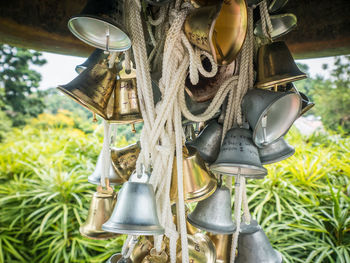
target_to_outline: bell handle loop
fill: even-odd
[[[144,164],[143,166],[142,164],[141,171],[142,169],[141,174],[138,174],[136,170],[134,171],[130,177],[129,181],[131,182],[144,183],[148,183],[149,181],[150,176],[148,174],[145,170]]]

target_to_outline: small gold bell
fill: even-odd
[[[163,263],[167,262],[168,258],[168,256],[165,251],[163,251],[159,254],[157,253],[155,248],[152,248],[150,252],[150,255],[147,255],[142,261],[142,263]]]

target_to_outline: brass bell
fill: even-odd
[[[297,17],[293,14],[289,13],[287,14],[272,15],[270,16],[272,27],[272,31],[270,35],[273,41],[280,37],[287,34],[288,33],[296,27],[297,23]],[[256,24],[254,30],[254,34],[260,38],[264,38],[265,36],[263,32],[262,26],[262,22],[260,19]]]
[[[66,95],[73,99],[80,104],[89,110],[101,116],[102,118],[107,119],[106,112],[107,105],[109,100],[111,96],[115,85],[116,79],[116,73],[109,69],[106,60],[102,63],[93,65],[85,70],[74,79],[66,85],[62,85],[57,88]]]
[[[300,71],[293,58],[287,46],[284,41],[279,41],[264,45],[258,50],[258,60],[257,81],[255,85],[257,88],[266,89],[279,85],[307,78],[306,74]]]
[[[142,261],[146,256],[150,254],[150,252],[153,247],[153,237],[150,236],[150,237],[141,236],[138,242],[135,246],[130,256],[132,263],[141,263]]]
[[[142,261],[142,263],[163,263],[167,262],[168,258],[167,252],[163,251],[159,254],[157,253],[155,248],[152,248],[150,252],[150,255],[147,255]]]
[[[193,148],[197,150],[201,158],[206,162],[210,164],[214,162],[217,158],[220,150],[222,136],[223,126],[217,122],[219,121],[215,120],[211,120],[194,140],[186,142],[186,146],[189,148]]]
[[[186,202],[197,202],[204,199],[208,198],[212,194],[213,194],[217,186],[217,182],[214,175],[208,171],[203,160],[196,151],[192,155],[184,148],[183,171],[184,197]],[[175,203],[177,199],[177,172],[176,157],[174,160],[172,178],[170,193],[170,198],[171,202]]]
[[[128,182],[124,183],[118,194],[118,199],[112,214],[109,220],[103,224],[102,229],[110,232],[134,235],[160,235],[164,233],[164,228],[160,225],[157,213],[154,190],[152,185],[148,183],[149,177],[145,172],[139,177],[135,172],[131,177]]]
[[[228,263],[230,262],[230,258],[232,239],[232,233],[231,235],[217,234],[207,233],[208,237],[211,239],[215,246],[216,250],[216,263]]]
[[[79,15],[76,15],[69,19],[68,26],[69,30],[79,39],[87,44],[103,50],[119,52],[127,50],[131,47],[131,41],[126,32],[124,25],[124,16],[125,4],[124,0],[120,0],[116,1],[112,0],[88,0],[84,8]]]
[[[303,115],[313,107],[315,106],[315,103],[311,102],[310,100],[304,93],[300,92],[299,93],[302,100],[302,103],[300,115],[301,116]]]
[[[238,253],[235,262],[240,263],[259,263],[263,262],[270,263],[282,263],[282,257],[280,253],[274,249],[272,247],[266,235],[263,230],[259,226],[255,231],[241,232],[238,239]]]
[[[231,198],[229,189],[222,185],[218,187],[214,193],[206,199],[199,202],[193,212],[188,215],[188,220],[191,224],[200,229],[210,232],[214,233],[227,234],[231,234],[235,231],[236,227],[232,220],[231,207]]]
[[[252,138],[251,131],[247,129],[241,128],[232,128],[227,132],[222,145],[217,160],[210,167],[211,170],[217,173],[228,175],[237,175],[239,174],[249,178],[263,178],[267,173],[267,171],[261,164],[257,147],[253,144]]]
[[[102,150],[98,158],[95,170],[94,171],[88,178],[88,182],[89,182],[96,185],[100,185],[101,177],[103,171],[102,154]],[[123,183],[127,180],[125,174],[124,176],[120,176],[124,174],[122,173],[116,173],[116,172],[111,163],[108,176],[110,186],[111,185],[118,185]]]
[[[108,189],[108,191],[103,191],[101,187],[98,187],[98,191],[93,194],[92,199],[90,205],[88,216],[85,223],[80,226],[80,234],[88,238],[95,239],[107,239],[112,238],[117,236],[117,234],[109,232],[102,230],[102,224],[108,220],[112,213],[116,200],[116,196],[111,188]]]
[[[188,235],[188,240],[189,262],[192,263],[213,263],[217,262],[216,260],[216,256],[215,247],[213,243],[210,239],[209,237],[202,233],[197,233],[193,235]],[[179,250],[178,248],[176,262],[181,263],[182,259],[181,246]]]
[[[242,110],[250,126],[253,130],[253,140],[256,145],[261,148],[275,141],[287,133],[287,132],[298,117],[300,113],[301,105],[300,95],[293,92],[275,92],[267,90],[257,89],[252,89],[247,92],[243,99],[242,106]]]
[[[194,45],[201,49],[210,53],[218,65],[223,65],[230,64],[237,56],[244,42],[247,30],[247,8],[245,0],[236,0],[234,1],[223,1],[219,3],[215,2],[211,5],[198,8],[191,11],[186,18],[184,25],[184,31],[189,41]]]
[[[117,253],[115,254],[114,254],[108,259],[106,263],[135,263],[133,262],[128,258],[123,258],[122,254],[121,253]]]
[[[111,110],[108,109],[108,122],[112,123],[127,124],[139,122],[143,121],[140,109],[138,98],[136,82],[136,72],[132,69],[131,73],[127,74],[124,68],[119,74],[119,78],[116,82],[116,86],[114,90],[113,97],[113,109]]]
[[[259,148],[259,153],[260,159],[262,164],[269,164],[281,161],[288,158],[294,154],[295,153],[295,149],[285,141],[283,137],[281,137],[281,138],[274,142],[268,145],[263,148]]]
[[[99,49],[95,49],[93,53],[91,53],[91,54],[85,62],[75,67],[75,71],[79,74],[83,72],[86,68],[91,67],[96,64],[101,62],[101,61],[107,57],[106,54],[104,54],[103,50]]]
[[[111,148],[111,156],[112,164],[114,172],[118,175],[118,177],[122,179],[123,179],[125,183],[129,178],[130,174],[136,169],[136,162],[139,155],[141,149],[140,147],[140,143],[138,142],[136,143],[135,143],[119,149],[117,148]]]

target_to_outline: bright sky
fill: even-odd
[[[43,89],[54,87],[61,84],[66,84],[76,77],[75,66],[80,64],[84,62],[86,58],[77,57],[71,56],[60,55],[51,53],[43,53],[44,58],[47,60],[47,64],[41,67],[35,67],[36,70],[42,74],[42,80],[40,84],[40,88]],[[333,58],[329,57],[324,58],[312,59],[300,60],[297,61],[308,65],[310,69],[310,73],[313,78],[317,74],[322,74],[326,77],[329,77],[328,70],[326,71],[322,70],[322,64],[328,64],[333,65]]]

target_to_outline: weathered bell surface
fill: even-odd
[[[66,95],[73,99],[80,104],[89,110],[99,115],[105,119],[107,118],[106,114],[106,110],[108,102],[114,88],[116,80],[116,73],[109,69],[105,61],[102,63],[93,65],[85,70],[69,83],[65,85],[58,86],[57,88]]]
[[[306,74],[300,71],[293,58],[287,46],[282,40],[278,42],[274,42],[270,44],[264,45],[258,50],[258,61],[257,80],[255,86],[258,88],[265,89],[291,82],[307,78]]]
[[[282,263],[282,258],[281,254],[277,251],[273,249],[267,237],[262,229],[258,228],[259,229],[255,231],[251,231],[247,233],[241,232],[238,239],[238,253],[235,262],[240,263]]]
[[[130,256],[132,263],[141,263],[144,258],[148,255],[149,255],[152,248],[153,248],[153,244],[152,240],[148,237],[141,236],[138,242],[135,246]]]
[[[210,167],[212,171],[217,173],[229,175],[237,175],[239,174],[249,178],[249,177],[256,178],[263,178],[267,173],[267,171],[261,164],[257,147],[253,144],[252,138],[251,131],[247,129],[241,128],[231,128],[226,134],[217,159]]]
[[[193,85],[190,80],[189,75],[187,76],[185,84],[185,90],[192,100],[199,103],[208,101],[214,98],[222,83],[227,79],[233,75],[235,68],[235,61],[228,65],[218,66],[217,74],[213,77],[209,78],[205,77],[199,72],[199,80],[197,84]],[[209,59],[205,57],[202,61],[203,68],[207,71],[211,71],[211,65]]]
[[[281,138],[263,148],[259,148],[259,153],[260,159],[262,164],[269,164],[281,161],[288,158],[294,154],[296,149],[287,143],[287,142],[282,136]]]
[[[216,263],[228,263],[230,262],[230,258],[232,239],[232,235],[217,234],[207,233],[208,237],[211,239],[215,246],[216,250]]]
[[[185,202],[197,202],[201,200],[205,199],[212,195],[217,187],[217,182],[215,176],[209,171],[207,169],[203,160],[196,151],[192,154],[190,154],[186,151],[184,151],[183,162],[183,174],[184,192],[184,196]],[[177,200],[177,171],[176,158],[174,158],[173,171],[170,193],[170,200],[175,203]]]
[[[96,185],[100,185],[101,181],[101,176],[103,171],[102,152],[101,150],[100,156],[99,154],[95,170],[94,171],[88,178],[88,182],[89,182]],[[122,177],[120,176],[121,172],[117,174],[111,163],[108,176],[110,186],[111,185],[118,185],[123,183],[127,181],[126,176]]]
[[[310,100],[304,93],[300,92],[299,93],[302,100],[302,103],[300,115],[301,116],[303,115],[313,107],[315,106],[315,103],[311,102]]]
[[[114,254],[105,262],[108,263],[135,263],[133,262],[128,258],[123,258],[122,254],[120,253],[116,253],[118,254]]]
[[[85,70],[85,69],[94,65],[101,62],[101,61],[107,57],[106,54],[104,54],[103,50],[99,49],[95,49],[93,53],[91,53],[91,54],[85,62],[75,67],[75,71],[79,74]]]
[[[286,14],[272,15],[270,16],[272,27],[272,31],[270,35],[273,41],[280,37],[288,33],[296,27],[297,23],[297,17],[293,14],[290,13]],[[254,30],[254,34],[260,38],[264,38],[265,36],[262,29],[262,23],[260,19],[256,24]]]
[[[275,141],[287,133],[287,132],[298,117],[300,113],[301,105],[300,95],[293,92],[276,92],[259,89],[253,89],[248,91],[243,99],[242,108],[244,114],[248,121],[250,126],[253,130],[253,140],[256,145],[261,148]]]
[[[107,112],[108,122],[112,123],[127,124],[139,122],[143,121],[141,113],[138,99],[136,79],[136,73],[133,69],[130,74],[125,73],[125,68],[119,74],[119,78],[116,82],[116,86],[114,90],[113,97],[113,110],[109,106]]]
[[[163,263],[168,261],[168,256],[166,252],[164,251],[158,254],[155,249],[156,248],[152,248],[149,255],[146,256],[142,261],[142,263]]]
[[[215,247],[213,243],[210,239],[209,237],[202,233],[197,233],[193,235],[188,235],[188,244],[189,258],[189,262],[194,263],[215,263],[216,261],[216,256]],[[176,261],[177,263],[181,263],[182,261],[182,255],[181,250],[180,248],[177,252],[177,257]]]
[[[147,183],[148,179],[148,174],[143,173],[140,179],[135,175],[132,180],[124,183],[118,194],[118,199],[112,214],[109,220],[103,224],[102,229],[110,232],[134,235],[160,235],[164,233],[164,229],[160,224],[158,218],[153,187],[152,185]]]
[[[219,3],[215,2],[212,5],[204,6],[200,3],[198,4],[203,7],[198,8],[191,11],[186,18],[184,25],[184,31],[189,41],[194,45],[201,49],[210,53],[218,65],[226,65],[231,63],[237,56],[244,42],[247,30],[247,8],[245,0],[236,0],[234,1],[224,1]],[[199,3],[203,1],[195,1]]]
[[[278,11],[284,7],[288,2],[288,0],[269,0],[267,1],[268,3],[268,7],[269,13],[274,13]]]
[[[116,200],[116,196],[111,188],[111,191],[105,192],[98,191],[93,194],[92,199],[90,205],[88,216],[84,224],[80,226],[80,234],[88,238],[95,239],[108,239],[117,236],[117,234],[109,232],[102,230],[102,224],[106,222],[112,214],[113,210]]]
[[[231,207],[231,198],[229,188],[222,186],[217,188],[215,192],[209,197],[199,202],[196,207],[192,213],[188,215],[188,220],[191,224],[200,229],[214,233],[226,234],[230,234],[234,232],[236,228],[235,224],[232,220]]]
[[[86,5],[79,15],[74,16],[69,20],[68,25],[69,30],[79,39],[87,44],[103,50],[119,52],[127,50],[131,47],[131,41],[126,32],[124,25],[124,16],[125,4],[123,0],[113,1],[115,0],[88,0]]]
[[[113,170],[118,176],[118,177],[122,179],[123,179],[125,183],[129,178],[130,174],[136,169],[136,162],[139,155],[141,149],[140,147],[140,143],[139,142],[132,144],[122,148],[116,148],[112,147],[110,153],[111,151],[111,158]]]
[[[210,121],[195,139],[191,141],[186,142],[186,146],[189,148],[193,148],[197,150],[201,158],[206,162],[210,164],[216,160],[220,150],[222,136],[223,126],[215,119]]]

